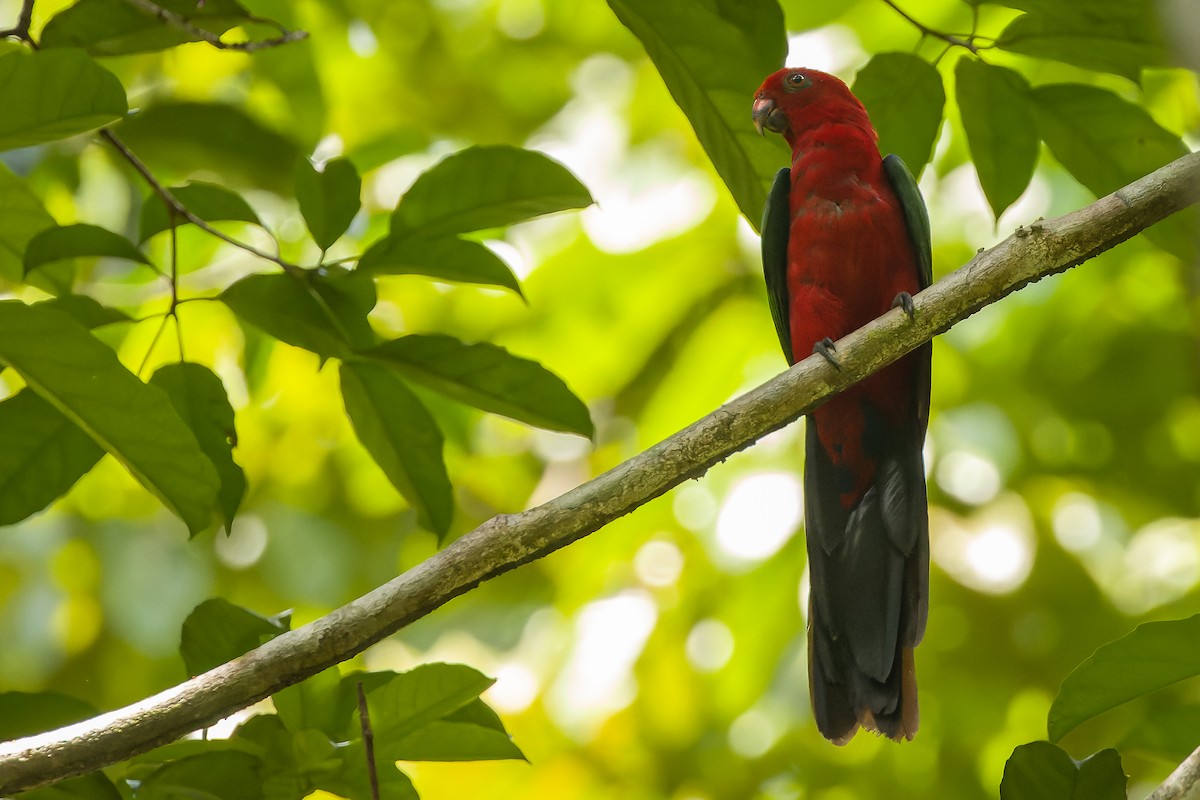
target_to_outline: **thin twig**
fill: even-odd
[[[964,37],[946,33],[930,28],[917,20],[902,9],[892,0],[882,0],[885,3],[918,29],[923,35],[939,39],[955,46],[963,47],[973,53],[978,53],[978,48],[974,43],[974,33]]]
[[[1200,201],[1200,153],[1191,153],[1076,212],[1026,226],[914,297],[914,318],[895,309],[836,342],[842,370],[835,370],[818,355],[807,358],[775,378],[728,403],[683,430],[554,500],[518,514],[496,516],[398,577],[334,611],[192,679],[136,703],[54,731],[0,744],[0,797],[115,764],[198,729],[353,656],[490,579],[563,548],[631,512],[810,411],[832,395],[899,358],[979,310],[1030,283],[1071,268],[1124,241],[1176,211]]]
[[[369,712],[362,681],[356,683],[360,724],[364,745],[365,756],[370,788],[370,795],[373,800],[380,800],[380,794],[377,767],[374,752],[374,737],[369,716]]]
[[[195,25],[185,17],[169,10],[149,0],[124,0],[129,4],[169,25],[186,33],[194,39],[203,41],[219,49],[242,52],[251,52],[276,47],[305,39],[308,35],[305,30],[288,31],[278,24],[255,17],[249,18],[249,21],[272,25],[281,31],[283,35],[269,39],[238,42],[225,42],[219,35]]]
[[[162,185],[144,163],[108,128],[102,128],[99,133],[125,160],[129,162],[167,206],[168,212],[179,216],[206,232],[236,247],[280,266],[287,272],[298,277],[302,276],[307,272],[301,267],[286,261],[277,255],[273,255],[221,232],[186,208],[169,189]]]

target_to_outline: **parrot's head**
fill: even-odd
[[[756,93],[752,108],[752,118],[760,134],[765,130],[782,134],[790,142],[804,131],[829,123],[846,123],[871,127],[864,108],[840,79],[832,75],[812,69],[789,68],[780,70],[767,77]]]

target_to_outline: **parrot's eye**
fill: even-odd
[[[808,78],[802,73],[798,72],[794,72],[787,75],[785,79],[785,87],[789,90],[796,90],[808,84]]]

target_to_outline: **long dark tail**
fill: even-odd
[[[861,725],[896,740],[913,738],[919,723],[913,650],[923,636],[928,609],[928,515],[922,453],[924,418],[901,430],[885,429],[877,411],[866,408],[867,441],[876,464],[874,480],[857,504],[846,510],[839,498],[854,482],[846,469],[833,464],[819,441],[813,416],[808,417],[805,474],[805,519],[811,589],[808,639],[810,690],[813,711],[820,733],[837,744],[847,743]]]

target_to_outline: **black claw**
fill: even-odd
[[[840,370],[841,366],[839,361],[836,356],[836,346],[833,340],[826,336],[825,338],[815,343],[813,347],[813,353],[819,354],[835,369]]]
[[[900,307],[911,320],[915,318],[915,309],[912,296],[907,292],[900,292],[895,297],[892,304],[892,308]]]

